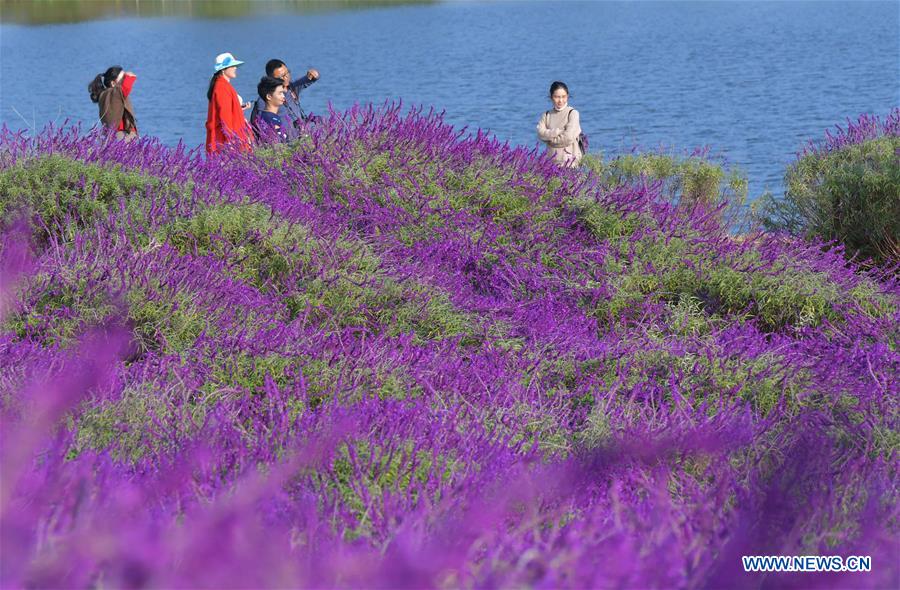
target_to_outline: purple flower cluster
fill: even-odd
[[[850,145],[856,145],[880,137],[900,137],[900,108],[895,108],[882,120],[877,116],[869,114],[860,115],[855,122],[848,119],[846,130],[838,125],[835,131],[826,131],[824,140],[817,143],[810,140],[805,148],[798,156],[801,157],[809,155],[824,155]]]
[[[591,173],[559,168],[546,156],[452,129],[438,114],[390,106],[333,112],[297,142],[209,159],[145,139],[125,144],[63,128],[31,138],[4,132],[0,140],[0,397],[3,424],[0,457],[0,585],[7,587],[760,587],[886,587],[900,584],[897,485],[900,283],[893,275],[853,267],[839,252],[769,234],[734,238],[714,210],[676,208],[659,196],[659,184],[607,186]],[[872,573],[746,574],[740,567],[742,554],[873,555]]]

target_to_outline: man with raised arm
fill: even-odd
[[[285,86],[285,100],[280,115],[285,124],[296,127],[309,120],[300,104],[300,94],[302,90],[318,80],[319,74],[316,69],[309,69],[303,77],[298,80],[292,80],[291,73],[283,61],[279,59],[270,59],[265,66],[267,76],[281,79]],[[251,121],[258,111],[265,111],[267,106],[264,100],[258,99],[254,105],[251,115]]]

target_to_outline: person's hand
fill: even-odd
[[[252,108],[252,102],[248,101],[246,102],[244,102],[241,106],[242,109],[245,110]]]
[[[310,68],[307,72],[307,77],[311,80],[317,80],[319,77],[319,73],[316,69],[312,68]]]

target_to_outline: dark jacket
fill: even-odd
[[[137,135],[137,130],[136,119],[131,101],[124,94],[120,87],[116,86],[105,90],[100,94],[98,102],[100,119],[105,126],[115,131],[119,130],[120,122],[124,124],[123,131],[124,135]]]
[[[289,86],[289,91],[285,93],[285,102],[280,113],[280,115],[285,124],[295,126],[301,124],[308,119],[300,104],[300,94],[303,89],[313,84],[316,80],[310,80],[305,74],[302,78],[292,81]],[[264,99],[258,98],[254,104],[251,114],[251,121],[255,119],[258,115],[257,113],[266,109],[266,103]]]
[[[285,141],[294,136],[296,132],[285,126],[282,120],[278,114],[265,111],[256,111],[256,117],[251,119],[251,125],[259,141]]]

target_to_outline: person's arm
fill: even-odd
[[[580,123],[580,117],[577,110],[572,109],[569,113],[566,124],[559,135],[549,141],[549,145],[558,148],[567,147],[575,143],[581,132]]]
[[[314,69],[310,69],[303,77],[297,80],[293,80],[290,84],[290,88],[295,94],[299,95],[302,90],[317,81],[319,77],[318,71]]]
[[[216,135],[218,131],[219,123],[221,116],[217,109],[216,94],[215,89],[208,105],[208,112],[206,125],[207,129],[207,143],[206,145],[207,153],[215,153],[218,148]]]
[[[314,80],[310,80],[307,75],[297,80],[292,80],[289,86],[292,92],[299,95],[301,91],[316,81]]]
[[[254,135],[257,139],[260,137],[261,125],[263,123],[264,119],[263,115],[264,111],[258,111],[255,105],[252,111],[249,122],[250,128]]]
[[[267,106],[266,102],[262,98],[258,98],[253,105],[250,115],[250,122],[252,126],[254,120],[260,116],[260,113],[266,110]]]
[[[540,140],[546,142],[550,142],[559,134],[560,130],[556,129],[549,129],[547,122],[548,118],[545,112],[541,117],[537,126],[537,132]]]
[[[123,95],[127,98],[129,95],[137,78],[137,76],[131,72],[126,72],[123,78],[121,85]]]

